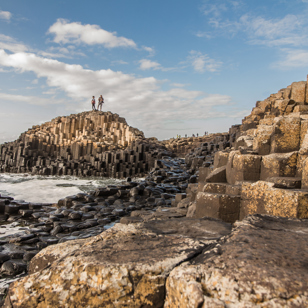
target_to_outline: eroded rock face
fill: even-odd
[[[308,221],[257,215],[248,217],[241,222],[237,222],[231,234],[222,240],[220,244],[209,250],[205,250],[200,256],[175,268],[168,277],[166,287],[166,299],[164,307],[228,307],[232,308],[245,307],[306,307],[308,302],[308,270],[307,266],[308,246]]]
[[[218,238],[229,233],[231,228],[229,224],[211,219],[196,220],[188,219],[179,219],[167,221],[156,221],[138,224],[119,224],[98,236],[80,242],[74,241],[50,247],[40,252],[31,262],[31,270],[32,274],[12,284],[5,303],[5,307],[68,307],[72,307],[77,304],[81,307],[163,307],[165,295],[165,281],[171,270],[179,264],[194,257]]]

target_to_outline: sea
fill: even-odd
[[[56,203],[58,200],[67,196],[76,194],[81,192],[86,193],[99,187],[104,187],[108,185],[120,184],[123,180],[111,178],[100,178],[94,177],[80,178],[72,176],[45,176],[25,174],[0,173],[0,195],[13,197],[16,200],[23,200],[27,202],[50,203]]]
[[[82,192],[85,193],[92,191],[99,187],[105,187],[108,185],[113,185],[120,184],[123,180],[111,178],[100,178],[94,177],[80,178],[72,176],[45,176],[25,174],[0,173],[0,195],[13,197],[16,200],[22,200],[27,202],[44,203],[57,203],[59,199]],[[0,241],[8,236],[19,234],[24,234],[27,228],[20,224],[18,221],[9,223],[4,221],[0,221]],[[2,289],[7,288],[11,282],[15,281],[20,276],[24,276],[22,274],[13,278],[0,278],[0,294]],[[113,223],[109,225],[105,226],[105,228],[112,227]],[[143,180],[140,178],[135,178],[134,181]]]

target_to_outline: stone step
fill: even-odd
[[[293,189],[300,189],[301,187],[301,180],[303,180],[299,177],[272,177],[267,179],[268,182],[274,183],[274,188]]]
[[[238,195],[231,195],[214,193],[202,192],[198,192],[196,199],[196,208],[194,216],[195,218],[210,217],[214,218],[221,219],[226,222],[234,223],[235,221],[239,219],[240,213],[240,205],[241,197]]]
[[[275,188],[275,183],[272,183],[263,181],[259,181],[255,183],[243,183],[241,197],[242,201],[241,202],[240,219],[242,219],[248,215],[253,214],[264,214],[285,217],[307,219],[308,217],[308,191],[306,190],[287,189]]]
[[[201,191],[209,193],[220,194],[235,195],[241,195],[241,185],[232,185],[225,183],[207,183],[203,186],[202,190],[199,190],[199,192]]]

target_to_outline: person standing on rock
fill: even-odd
[[[101,109],[99,110],[102,111],[102,106],[104,102],[104,99],[101,94],[98,100],[98,106],[97,110]]]
[[[92,110],[96,110],[95,105],[95,96],[92,96],[92,101],[91,99],[92,106]]]

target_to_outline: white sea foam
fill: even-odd
[[[30,202],[55,203],[61,198],[82,192],[87,192],[96,188],[112,184],[116,184],[121,181],[117,179],[105,178],[79,178],[71,176],[36,176],[25,174],[15,174],[5,173],[0,175],[0,194],[10,196],[17,200],[24,200]]]

